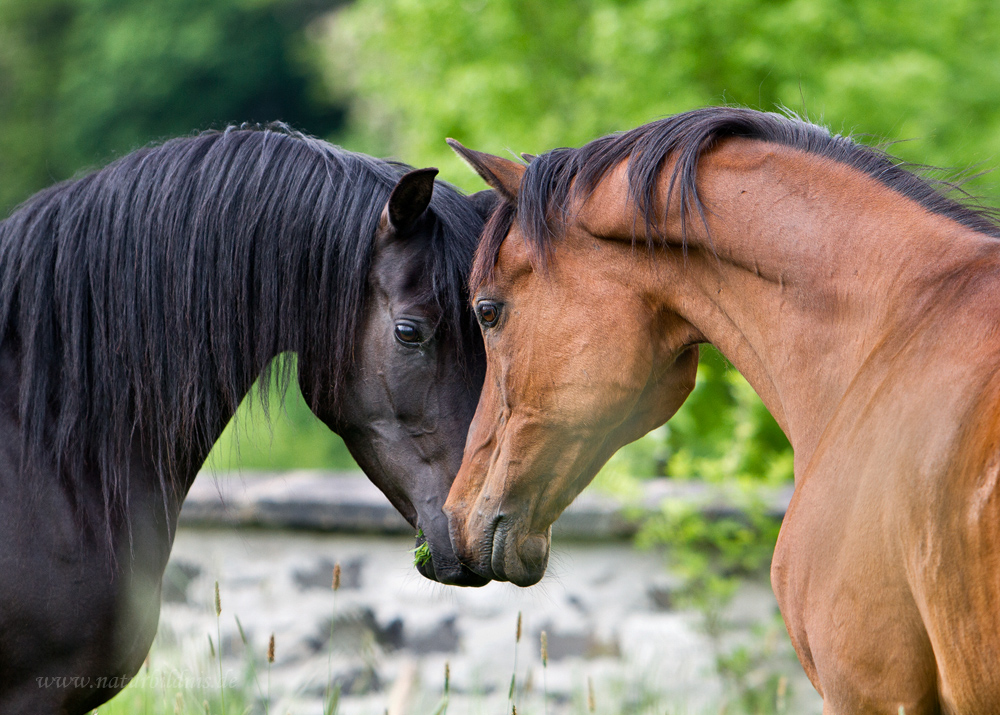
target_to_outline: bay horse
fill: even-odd
[[[473,304],[485,337],[488,371],[460,470],[445,505],[458,558],[477,574],[526,586],[539,581],[547,565],[550,525],[616,449],[671,418],[695,384],[698,344],[713,343],[750,382],[792,442],[796,488],[780,532],[771,570],[772,585],[799,659],[824,701],[824,714],[1000,713],[1000,230],[988,211],[961,204],[881,151],[792,117],[726,107],[699,109],[521,163],[452,145],[504,199],[488,222],[472,271]]]
[[[81,714],[106,701],[138,671],[156,632],[162,579],[183,499],[213,444],[256,379],[286,389],[293,378],[289,353],[297,357],[298,382],[313,412],[343,439],[361,467],[426,541],[432,558],[419,567],[425,576],[448,584],[481,585],[487,581],[461,566],[452,552],[442,505],[457,469],[485,370],[483,346],[465,294],[469,268],[493,192],[467,197],[435,179],[436,169],[417,169],[349,152],[280,126],[231,128],[143,148],[96,172],[39,192],[0,224],[0,651],[0,713]],[[267,412],[267,388],[259,392]]]

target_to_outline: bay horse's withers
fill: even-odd
[[[988,212],[962,206],[884,154],[800,120],[735,108],[707,108],[535,158],[527,165],[453,146],[505,198],[486,228],[473,271],[473,305],[484,331],[488,373],[461,467],[446,504],[456,553],[477,574],[527,585],[540,580],[546,566],[550,525],[616,449],[671,417],[694,385],[697,344],[715,344],[752,384],[788,436],[795,451],[795,492],[780,533],[772,567],[772,585],[800,660],[831,714],[1000,713],[1000,231]]]
[[[274,363],[281,354],[297,355],[298,380],[313,411],[343,438],[361,467],[428,543],[432,558],[419,569],[442,583],[481,585],[486,580],[461,566],[452,551],[442,506],[458,465],[485,369],[481,340],[468,306],[466,283],[490,193],[467,198],[434,179],[436,173],[366,157],[278,127],[265,130],[232,128],[142,149],[89,176],[44,190],[0,224],[0,710],[5,715],[66,715],[86,712],[104,702],[139,669],[156,631],[161,582],[183,499],[210,449],[257,377],[265,387],[280,364],[279,384],[288,387],[290,361]]]

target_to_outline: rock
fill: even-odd
[[[302,589],[321,589],[332,590],[332,580],[333,572],[336,562],[324,557],[312,569],[297,570],[293,571],[293,580]],[[362,568],[364,564],[363,559],[352,559],[341,563],[341,574],[339,588],[343,590],[357,590],[361,588],[362,582]]]
[[[381,691],[383,686],[378,674],[372,667],[366,665],[352,669],[344,673],[336,674],[333,679],[333,686],[340,688],[341,696],[358,696]]]
[[[334,652],[357,654],[376,646],[385,651],[395,651],[404,645],[403,629],[403,620],[395,619],[384,625],[379,624],[371,608],[359,607],[351,611],[338,615],[333,623],[332,634]],[[328,618],[321,626],[317,635],[311,641],[314,651],[321,651],[330,648],[331,623]]]
[[[434,628],[407,636],[404,642],[407,649],[417,654],[440,653],[453,653],[459,649],[460,638],[456,623],[456,616],[452,616],[436,624]]]
[[[406,678],[407,663],[417,664],[410,713],[432,713],[442,694],[445,663],[450,664],[450,713],[504,712],[516,660],[519,712],[543,712],[542,691],[549,692],[549,713],[564,715],[572,709],[558,701],[582,702],[592,678],[601,711],[717,712],[729,697],[717,672],[716,653],[771,643],[765,671],[747,673],[748,685],[768,689],[771,674],[788,675],[788,710],[799,715],[818,715],[822,706],[793,656],[782,629],[772,629],[774,602],[766,583],[744,583],[723,619],[724,637],[716,644],[705,637],[700,614],[666,608],[679,581],[664,572],[662,553],[638,552],[625,542],[555,543],[548,576],[536,587],[525,589],[497,582],[476,590],[447,587],[427,581],[413,571],[412,536],[369,536],[231,529],[193,530],[181,528],[175,541],[172,576],[185,575],[191,585],[179,589],[186,602],[165,602],[152,660],[154,673],[214,671],[219,664],[208,659],[208,637],[218,641],[213,582],[220,582],[223,604],[221,630],[225,669],[235,678],[245,672],[251,657],[261,670],[270,633],[277,634],[277,657],[269,675],[272,714],[322,715],[324,696],[331,681],[342,686],[341,715],[383,713],[392,703],[391,690]],[[329,591],[333,562],[342,563],[341,591],[335,596]],[[539,651],[539,632],[548,633],[549,663],[543,671]],[[236,617],[241,621],[251,646],[241,654]],[[515,627],[519,611],[523,614],[522,638],[515,645]],[[330,618],[335,618],[331,643]]]
[[[550,623],[540,629],[536,637],[536,642],[539,642],[541,630],[545,631],[547,635],[547,644],[548,660],[557,661],[567,658],[576,657],[589,659],[599,657],[619,657],[621,653],[617,640],[601,640],[592,629],[574,632],[560,631]]]

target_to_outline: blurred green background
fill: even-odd
[[[872,141],[908,139],[891,150],[906,160],[961,169],[995,167],[1000,147],[1000,5],[984,0],[710,0],[354,0],[0,0],[0,217],[41,187],[107,162],[144,144],[230,123],[279,120],[349,148],[441,168],[444,178],[472,192],[484,187],[442,141],[449,135],[474,148],[500,154],[578,145],[595,137],[706,104],[733,103],[769,110],[788,108],[839,131],[872,136]],[[698,387],[674,421],[615,456],[604,475],[669,475],[780,482],[791,478],[791,455],[786,441],[748,385],[711,349],[704,350]],[[348,468],[353,464],[343,445],[312,417],[298,394],[291,394],[284,415],[271,423],[249,418],[229,429],[210,459],[216,469]],[[994,177],[975,178],[968,187],[996,206]]]

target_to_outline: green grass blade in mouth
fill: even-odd
[[[415,566],[421,566],[431,561],[431,553],[429,545],[426,540],[421,543],[413,550]],[[417,538],[421,539],[425,538],[422,529],[417,532]]]

